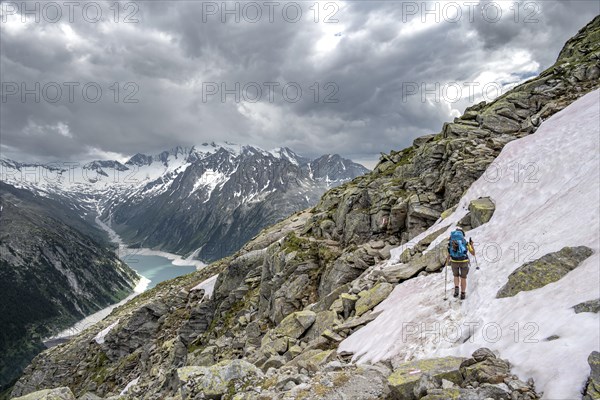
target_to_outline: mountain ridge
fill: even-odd
[[[43,347],[42,340],[71,325],[86,316],[126,297],[140,277],[117,257],[105,234],[72,210],[58,202],[0,182],[0,277],[0,285],[3,296],[0,323],[3,327],[0,337],[0,350],[2,357],[0,364],[0,384],[4,385],[19,373]]]
[[[112,224],[114,229],[133,247],[148,247],[188,256],[194,254],[201,259],[210,261],[232,253],[264,227],[276,222],[293,212],[314,205],[325,190],[369,171],[364,167],[338,155],[326,155],[313,160],[300,156],[285,146],[267,151],[255,146],[228,143],[207,142],[200,145],[186,148],[180,146],[152,155],[137,153],[123,163],[115,160],[97,160],[84,163],[43,164],[21,163],[6,159],[0,159],[3,181],[56,198],[60,198],[86,213],[98,212],[103,220]],[[181,215],[183,209],[188,216]]]

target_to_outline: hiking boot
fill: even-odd
[[[456,299],[459,295],[459,287],[455,287],[454,291],[454,295],[453,295]]]
[[[464,292],[462,292],[460,296],[460,299],[463,300],[466,298],[466,293]]]

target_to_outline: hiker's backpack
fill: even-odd
[[[450,257],[454,260],[468,260],[467,249],[467,243],[463,233],[458,230],[456,230],[451,233],[449,242],[448,246],[448,250]]]

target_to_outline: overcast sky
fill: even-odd
[[[372,167],[380,152],[404,148],[420,135],[439,132],[443,123],[461,114],[467,105],[492,98],[553,64],[564,42],[600,13],[599,1],[461,1],[434,2],[368,1],[240,2],[160,1],[103,2],[28,2],[1,2],[0,53],[2,92],[0,123],[2,156],[19,160],[51,161],[102,158],[124,159],[138,152],[153,154],[178,145],[189,146],[209,141],[227,141],[270,148],[286,146],[307,157],[336,152]]]

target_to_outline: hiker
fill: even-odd
[[[451,233],[448,248],[448,255],[446,261],[446,265],[450,262],[454,278],[454,296],[455,298],[459,296],[459,285],[460,287],[460,299],[463,300],[466,298],[466,280],[469,269],[469,261],[468,252],[475,256],[472,239],[467,242],[463,229],[458,227]]]

